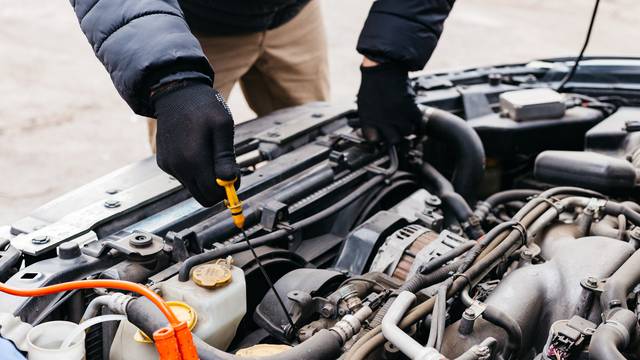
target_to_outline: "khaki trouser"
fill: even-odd
[[[280,27],[263,32],[246,35],[232,36],[210,36],[195,34],[199,41],[215,72],[214,87],[227,99],[235,83],[239,81],[242,90],[248,104],[258,116],[263,116],[275,110],[314,101],[326,101],[329,95],[329,81],[326,37],[319,0],[312,0],[295,18]],[[155,153],[156,120],[148,117],[149,140]]]

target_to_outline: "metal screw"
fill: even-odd
[[[46,235],[36,235],[36,236],[32,238],[31,243],[37,245],[41,245],[50,242],[50,237]]]
[[[107,189],[106,192],[107,194],[112,195],[116,194],[120,191],[119,190],[114,188],[109,188],[111,189]]]
[[[586,285],[593,288],[597,287],[598,283],[598,281],[595,277],[589,276],[586,280]]]
[[[121,202],[117,200],[113,200],[112,198],[112,200],[108,200],[104,202],[104,207],[109,208],[116,208],[121,206]]]
[[[272,137],[278,137],[281,135],[277,132],[269,132],[268,131],[267,136]]]
[[[318,118],[323,117],[323,114],[321,113],[313,113],[311,116],[314,118]]]

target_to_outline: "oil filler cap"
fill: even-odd
[[[191,275],[193,282],[199,286],[206,288],[215,288],[224,286],[231,282],[232,278],[231,265],[232,261],[231,257],[224,259],[220,259],[215,262],[200,265],[194,268]]]
[[[281,353],[290,349],[291,347],[287,345],[273,344],[258,344],[247,348],[241,349],[236,352],[237,356],[250,358],[253,357],[264,357]]]
[[[176,316],[180,322],[185,321],[189,330],[193,330],[197,322],[197,314],[195,310],[189,305],[183,302],[179,301],[167,301],[166,303],[170,308]],[[141,343],[152,343],[152,340],[144,333],[138,329],[134,335],[134,341]]]

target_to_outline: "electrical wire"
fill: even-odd
[[[578,66],[582,59],[590,41],[591,36],[596,16],[599,8],[600,0],[595,0],[595,3],[591,17],[586,37],[581,50],[578,56],[575,60],[573,65],[568,74],[562,81],[556,90],[560,91],[564,90],[567,83],[572,80],[576,73]]]

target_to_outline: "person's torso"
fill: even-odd
[[[213,35],[236,35],[259,32],[275,28],[294,18],[310,0],[179,0],[186,19],[192,29],[197,32]]]

